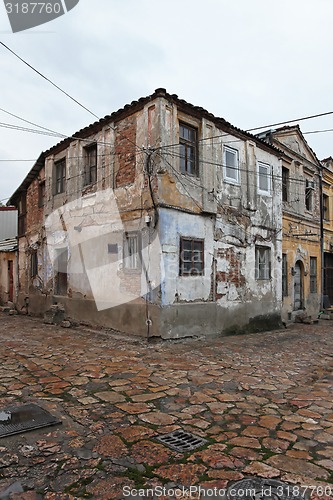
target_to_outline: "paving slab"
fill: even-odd
[[[244,477],[278,478],[293,484],[313,486],[312,498],[326,500],[333,497],[333,337],[330,322],[321,322],[317,325],[293,324],[285,330],[240,336],[191,339],[150,343],[137,337],[119,335],[115,332],[83,328],[68,330],[25,316],[10,316],[0,313],[0,410],[29,403],[37,404],[62,421],[62,425],[0,439],[0,492],[13,484],[20,484],[23,492],[13,494],[13,498],[32,499],[114,499],[130,497],[125,492],[165,486],[176,487],[199,485],[203,488],[223,488]],[[204,438],[206,444],[197,450],[186,453],[177,452],[156,441],[156,436],[180,429]]]

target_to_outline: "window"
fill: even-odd
[[[310,293],[317,293],[317,257],[310,257]]]
[[[308,211],[312,211],[313,203],[313,197],[314,185],[314,181],[311,181],[307,179],[306,181],[305,194],[305,204],[306,208]]]
[[[287,254],[282,254],[282,297],[284,297],[288,296],[288,275],[287,258]]]
[[[194,128],[184,124],[180,123],[179,128],[180,157],[180,170],[182,174],[198,175],[197,147],[197,130]]]
[[[323,216],[324,220],[328,221],[330,220],[329,209],[329,196],[325,194],[323,194]]]
[[[45,194],[45,181],[41,181],[40,183],[39,181],[38,192],[38,205],[40,208],[44,206]]]
[[[21,197],[18,204],[18,236],[21,236],[25,234],[26,230],[26,192],[25,192],[21,194]]]
[[[38,259],[37,250],[33,250],[31,254],[30,273],[30,274],[32,278],[38,275]]]
[[[224,167],[224,176],[226,180],[238,183],[239,181],[239,168],[238,151],[228,147],[224,147],[224,159],[223,163]]]
[[[270,248],[267,247],[255,246],[255,276],[257,280],[266,280],[270,279],[271,275],[270,251]]]
[[[138,233],[125,233],[124,244],[123,254],[124,262],[124,268],[128,270],[140,270],[141,266],[140,252],[139,243],[139,237]]]
[[[54,194],[59,194],[65,191],[66,175],[66,160],[64,159],[55,163],[55,179],[54,190]]]
[[[266,194],[270,194],[270,186],[271,182],[270,178],[271,170],[271,166],[263,163],[258,163],[258,188],[259,192]]]
[[[180,276],[196,276],[204,274],[204,240],[199,239],[185,238],[180,238]]]
[[[95,144],[85,148],[85,184],[87,185],[96,183],[97,177],[97,145]]]
[[[289,199],[289,169],[283,167],[282,170],[282,201],[283,201],[287,202]]]

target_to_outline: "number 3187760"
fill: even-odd
[[[44,13],[51,14],[51,13],[58,14],[62,12],[62,8],[61,3],[42,3],[28,2],[20,4],[18,3],[11,3],[9,2],[5,4],[5,6],[8,14],[14,13],[21,14],[40,14]]]

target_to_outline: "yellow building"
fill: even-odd
[[[321,271],[322,267],[321,232],[321,165],[315,154],[309,146],[300,130],[299,126],[287,126],[260,134],[261,138],[265,138],[282,152],[282,208],[283,212],[282,235],[282,295],[283,299],[282,316],[283,321],[293,320],[297,315],[304,313],[312,318],[316,318],[321,308]]]
[[[330,305],[333,305],[333,215],[332,211],[333,203],[333,161],[332,156],[323,160],[322,161],[322,178],[323,202],[322,206],[323,224],[323,284],[324,302],[326,307],[326,305],[329,300]]]

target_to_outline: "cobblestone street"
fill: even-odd
[[[327,486],[326,493],[333,491],[333,322],[323,320],[317,325],[293,325],[286,329],[273,332],[221,338],[148,343],[143,339],[81,328],[67,329],[43,324],[40,320],[19,316],[0,315],[0,386],[1,410],[26,403],[35,403],[61,419],[63,424],[0,439],[0,494],[15,482],[20,482],[25,492],[10,495],[19,500],[91,498],[104,500],[123,497],[123,487],[128,485],[131,489],[150,488],[160,485],[181,486],[224,487],[232,481],[247,477],[277,478],[283,481],[310,486]],[[174,451],[155,440],[155,436],[173,431],[178,427],[209,440],[203,448],[185,454]],[[320,488],[312,497],[333,498],[329,494],[323,497]]]

